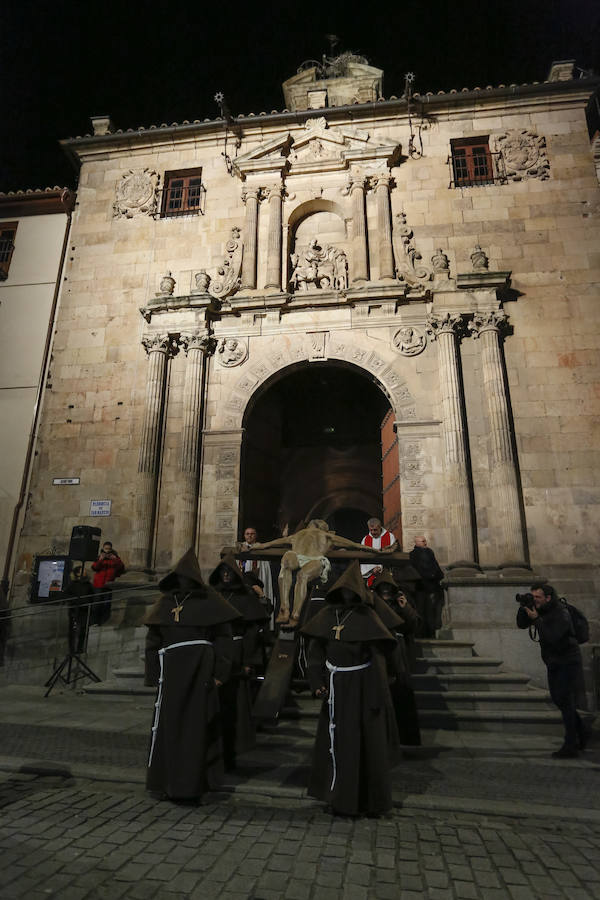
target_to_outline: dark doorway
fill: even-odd
[[[253,523],[263,540],[279,536],[286,525],[291,534],[313,517],[324,519],[340,534],[358,540],[366,533],[366,518],[382,515],[381,423],[391,407],[383,392],[367,375],[348,365],[327,363],[304,363],[289,368],[283,376],[277,376],[256,395],[246,413],[241,478],[240,530]]]

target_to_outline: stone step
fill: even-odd
[[[135,667],[125,667],[112,670],[112,673],[115,679],[138,679],[143,681],[144,677],[144,667]]]
[[[131,678],[121,677],[104,681],[97,683],[88,683],[83,685],[82,689],[86,694],[95,695],[134,695],[154,697],[157,688],[145,686],[143,682],[143,672],[142,678],[132,677]]]
[[[477,691],[415,691],[415,697],[419,711],[435,709],[450,710],[512,711],[518,712],[530,710],[535,711],[542,709],[553,710],[548,692],[532,689],[527,691],[507,691],[499,690]]]
[[[426,658],[430,657],[445,658],[457,656],[466,658],[474,655],[473,646],[473,642],[448,639],[416,639],[415,644],[419,655]]]
[[[561,736],[563,732],[562,719],[559,712],[554,710],[526,711],[516,711],[500,710],[496,711],[424,709],[419,711],[420,728],[429,730],[436,729],[447,731],[484,732],[502,732],[521,735],[548,735]]]
[[[447,674],[456,673],[463,673],[470,671],[478,673],[491,674],[496,673],[502,664],[502,660],[483,657],[471,656],[467,657],[453,656],[446,657],[418,657],[415,662],[415,673],[443,673]]]
[[[453,673],[439,673],[431,672],[412,674],[412,686],[417,691],[492,691],[499,690],[508,691],[524,689],[530,682],[529,676],[516,673],[497,672],[490,674],[485,674],[477,672]]]

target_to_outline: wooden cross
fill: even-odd
[[[345,626],[344,624],[339,624],[332,626],[332,630],[336,632],[335,639],[337,640],[341,640],[340,634],[341,630],[343,630]]]
[[[180,613],[183,609],[183,604],[178,603],[177,601],[177,605],[173,608],[171,609],[171,613],[175,614],[174,615],[174,621],[179,624],[179,619]]]

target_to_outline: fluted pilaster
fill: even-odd
[[[472,519],[466,424],[465,420],[457,336],[462,324],[461,316],[447,313],[439,317],[431,316],[428,321],[428,332],[439,344],[439,371],[444,430],[445,470],[447,505],[450,522],[450,549],[454,560],[473,561],[475,557]]]
[[[352,199],[352,214],[354,234],[353,241],[353,254],[352,283],[367,281],[369,277],[368,266],[368,255],[367,234],[365,210],[365,179],[361,177],[355,177],[350,182],[348,189]]]
[[[175,562],[194,544],[197,518],[200,446],[203,423],[203,395],[205,379],[204,375],[208,357],[214,353],[217,341],[204,332],[194,334],[181,334],[180,342],[186,351],[187,356],[183,394],[183,423],[181,435],[181,451],[177,475],[178,485],[177,496],[178,500],[175,513],[172,557]]]
[[[246,213],[244,231],[244,245],[241,278],[241,289],[256,289],[257,247],[258,209],[260,191],[256,188],[245,188],[242,194],[246,207]]]
[[[160,465],[160,450],[164,405],[167,361],[172,342],[168,335],[163,334],[145,337],[142,342],[148,355],[148,364],[144,413],[139,453],[132,541],[132,568],[143,568],[148,565],[152,539],[153,522],[156,503],[157,482]]]
[[[490,507],[490,519],[497,537],[498,555],[496,562],[523,562],[526,557],[523,536],[519,489],[512,438],[508,401],[500,342],[500,330],[506,321],[506,314],[499,309],[485,313],[477,314],[469,325],[474,337],[480,338],[484,395],[486,399],[489,419]]]
[[[390,194],[390,175],[378,175],[373,178],[377,207],[377,236],[379,251],[379,277],[391,279],[395,278],[395,271],[392,240]]]
[[[283,185],[279,183],[270,187],[267,192],[269,208],[269,219],[268,230],[266,288],[274,288],[281,291],[281,258],[282,236],[282,201]]]

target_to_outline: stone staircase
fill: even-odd
[[[508,732],[514,734],[546,734],[560,736],[562,732],[561,716],[551,702],[548,693],[531,685],[527,675],[501,672],[502,660],[476,656],[471,642],[449,640],[418,640],[417,644],[418,656],[413,680],[422,731],[442,731]],[[89,695],[111,695],[116,699],[147,697],[150,707],[156,689],[144,686],[142,667],[125,667],[114,670],[112,679],[96,684],[87,684],[84,689]],[[282,710],[280,720],[303,719],[307,724],[318,717],[320,705],[307,694],[305,682],[294,680],[290,703]]]

